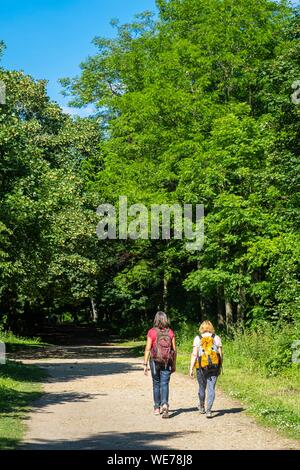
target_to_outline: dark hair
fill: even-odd
[[[165,312],[161,311],[158,311],[155,316],[154,321],[154,327],[162,329],[170,327],[169,326],[169,320]]]

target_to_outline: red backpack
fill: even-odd
[[[156,334],[157,332],[156,340],[152,348],[151,355],[152,359],[156,362],[162,365],[167,366],[173,360],[172,349],[172,340],[169,333],[169,329],[163,329],[155,328]]]

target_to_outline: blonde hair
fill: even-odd
[[[206,320],[202,322],[199,328],[200,335],[206,332],[208,332],[212,334],[215,333],[214,327],[213,326],[211,322],[207,320]]]

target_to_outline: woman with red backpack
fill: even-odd
[[[194,338],[193,349],[190,365],[190,375],[193,379],[194,373],[194,368],[196,365],[197,372],[197,376],[199,387],[199,409],[200,413],[205,414],[207,418],[212,418],[212,414],[211,410],[215,397],[215,388],[218,376],[220,372],[222,364],[222,345],[221,338],[215,334],[214,327],[210,321],[206,320],[199,326],[199,335]],[[205,411],[205,403],[206,389],[207,391],[207,407]]]
[[[169,385],[171,373],[175,371],[176,353],[175,333],[169,328],[169,321],[167,316],[164,312],[158,311],[155,316],[153,328],[148,331],[147,340],[144,357],[144,374],[148,376],[148,361],[150,355],[150,367],[153,384],[154,410],[154,414],[158,415],[162,414],[162,418],[169,418]]]

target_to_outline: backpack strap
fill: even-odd
[[[201,354],[200,355],[201,349],[201,341],[202,335],[200,334],[199,336],[198,334],[196,338],[199,338],[199,343],[197,357],[198,361],[199,361]]]

